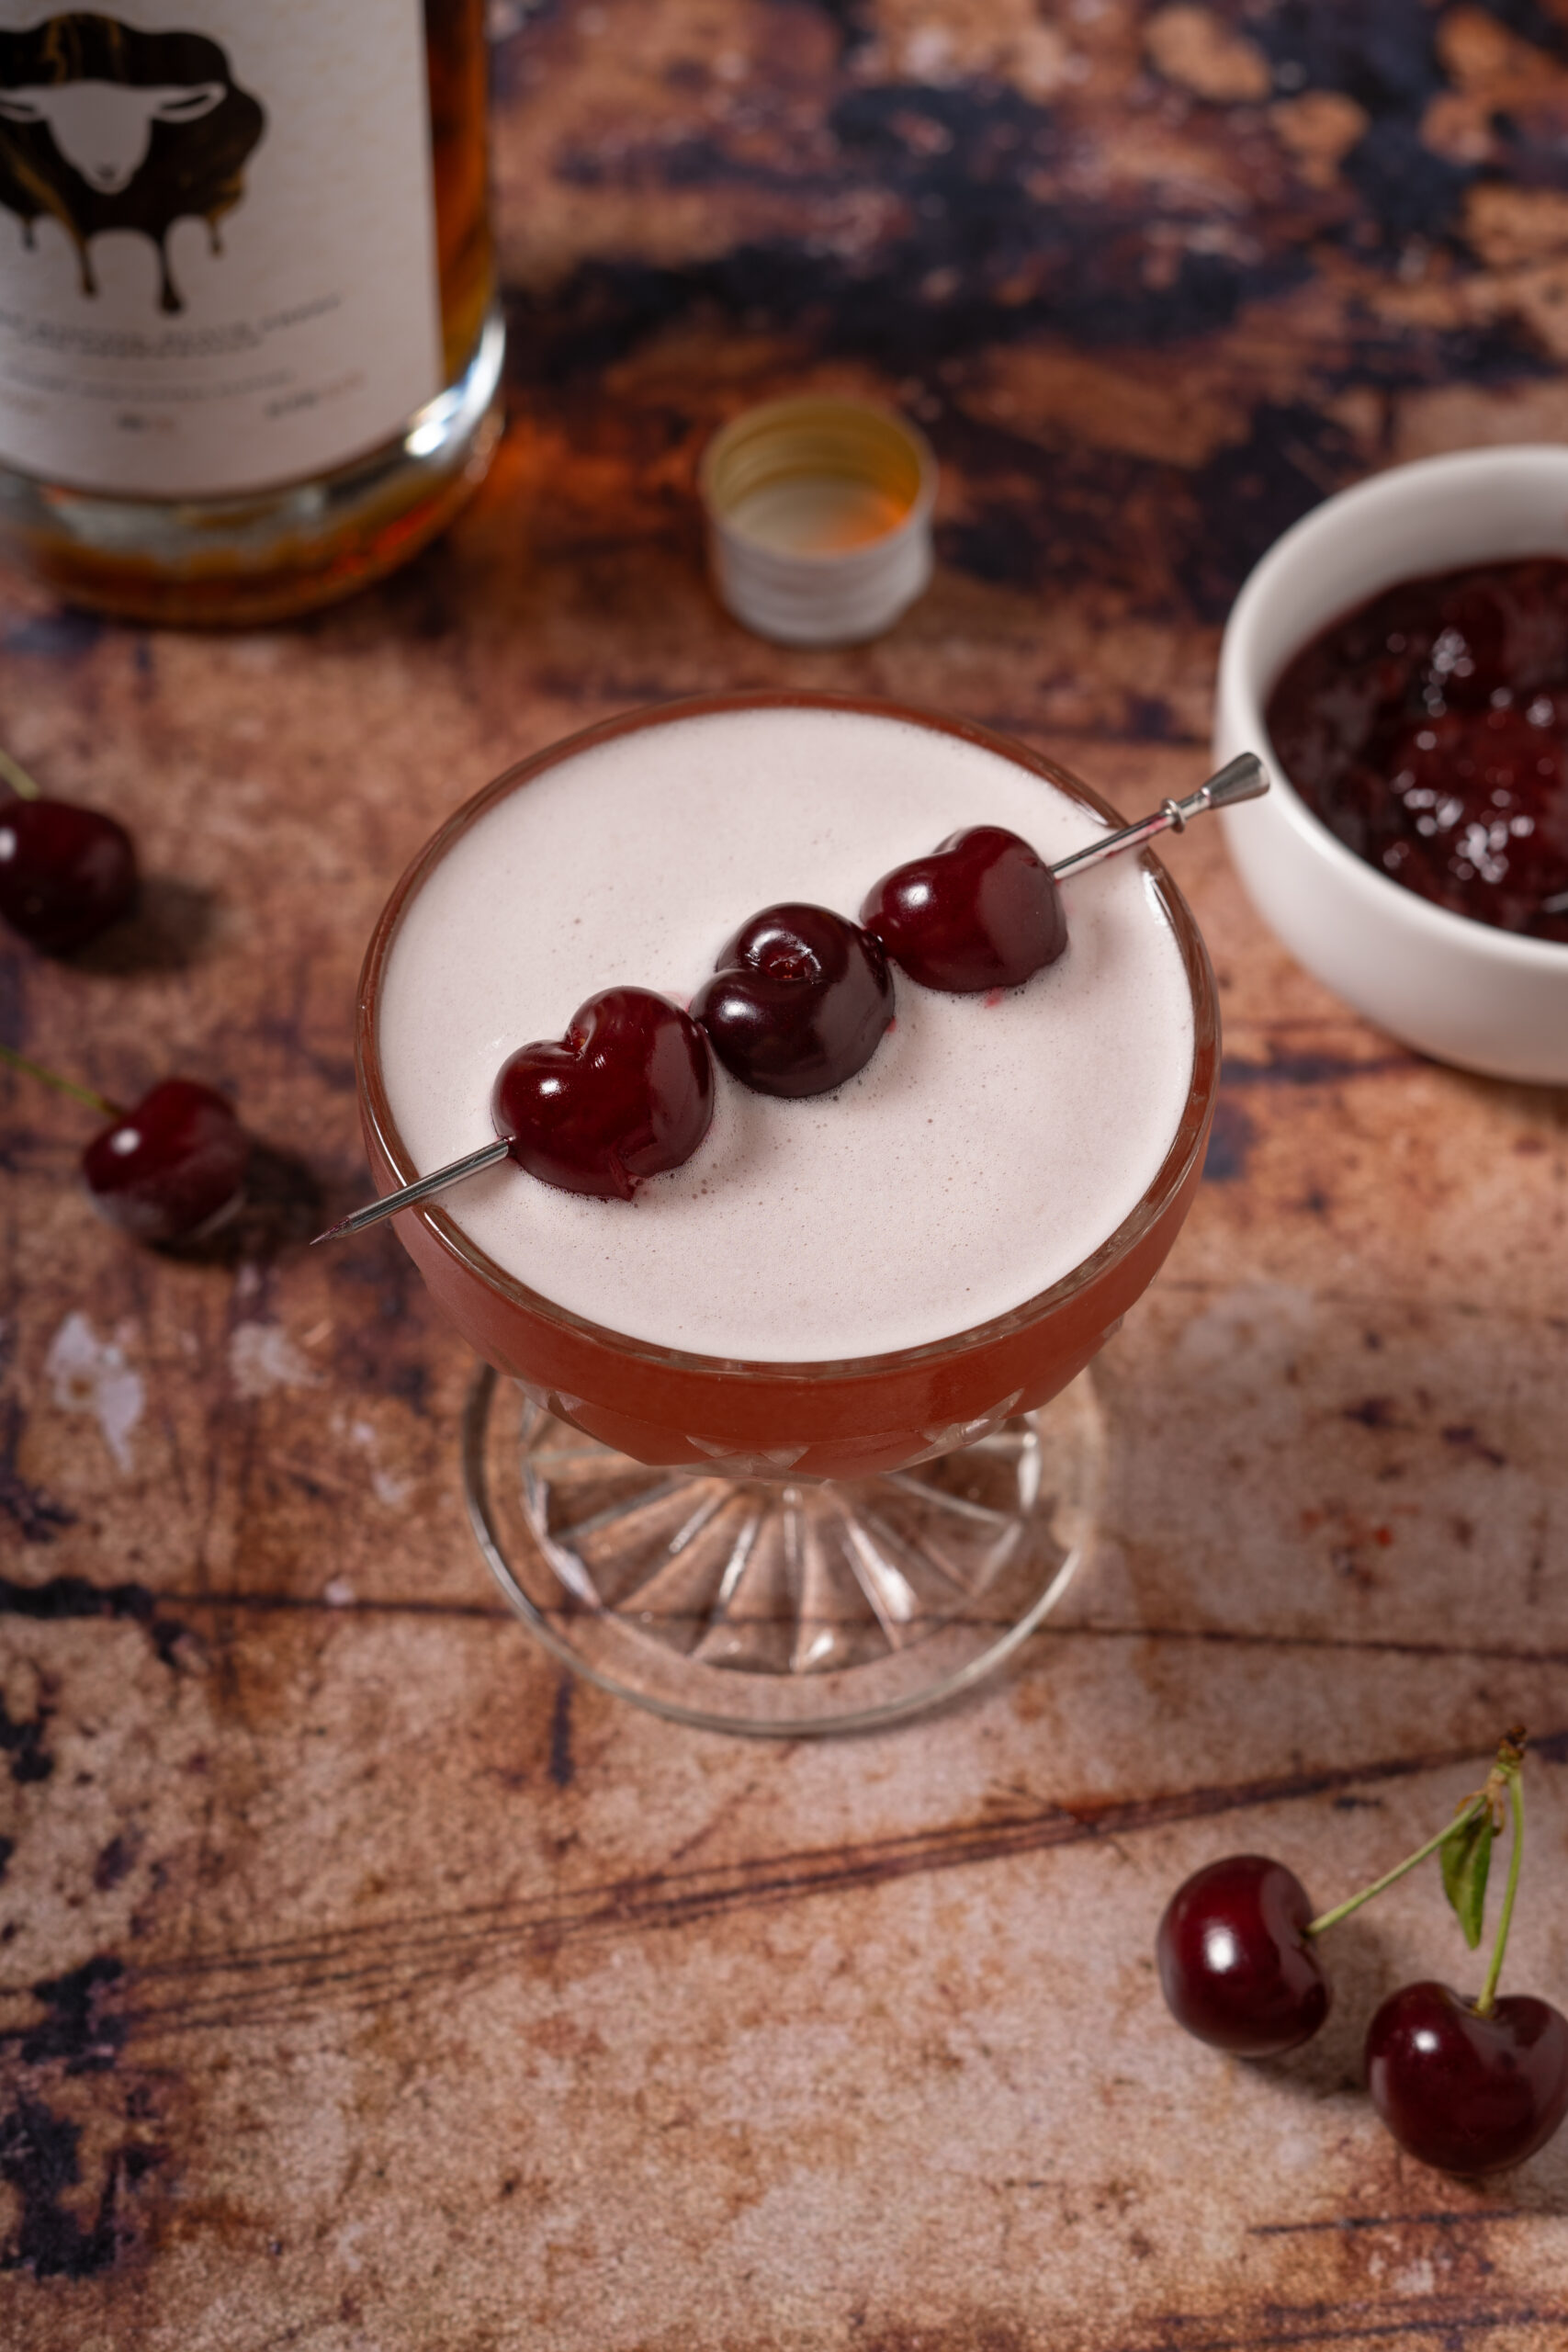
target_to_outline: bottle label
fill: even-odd
[[[177,498],[243,494],[320,475],[393,437],[444,383],[423,0],[108,0],[113,12],[39,14],[40,0],[0,0],[0,461],[54,483],[112,494]]]

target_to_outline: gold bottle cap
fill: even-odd
[[[720,601],[746,628],[773,641],[805,647],[862,642],[884,631],[928,585],[932,567],[931,516],[937,483],[936,460],[923,434],[894,413],[844,398],[804,394],[746,410],[719,431],[704,453],[698,480],[707,518],[710,569]]]

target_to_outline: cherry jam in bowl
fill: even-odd
[[[1568,640],[1568,448],[1528,446],[1457,452],[1393,469],[1328,500],[1277,541],[1246,582],[1225,630],[1215,713],[1219,756],[1261,741],[1268,747],[1276,786],[1244,827],[1225,820],[1229,851],[1259,912],[1309,971],[1379,1025],[1424,1054],[1491,1075],[1540,1083],[1568,1083],[1568,899],[1559,910],[1560,867],[1568,852],[1568,780],[1558,764],[1568,725],[1568,664],[1559,672],[1555,639]]]

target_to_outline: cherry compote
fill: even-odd
[[[186,1079],[170,1078],[158,1084],[88,1144],[82,1155],[82,1170],[95,1204],[104,1216],[144,1244],[167,1244],[190,1238],[217,1225],[240,1201],[251,1152],[251,1140],[230,1102],[215,1090]]]
[[[645,1179],[682,1165],[697,1149],[711,1122],[714,1099],[713,1064],[703,1031],[686,1012],[651,990],[618,986],[596,993],[574,1012],[563,1040],[531,1043],[509,1057],[495,1080],[491,1111],[497,1135],[508,1140],[511,1157],[529,1173],[559,1189],[604,1199],[629,1200]]]
[[[1291,662],[1270,695],[1266,723],[1281,763],[1303,800],[1351,850],[1389,876],[1449,910],[1535,937],[1568,943],[1568,561],[1542,556],[1401,582],[1330,625]]]
[[[1027,842],[999,826],[981,826],[953,833],[931,855],[910,862],[884,876],[870,891],[860,911],[863,925],[880,939],[889,956],[918,983],[937,990],[970,994],[1019,986],[1062,954],[1068,939],[1059,890],[1049,869]]]
[[[1218,1860],[1192,1874],[1170,1898],[1156,1933],[1156,1959],[1162,1991],[1173,2017],[1186,2030],[1213,2046],[1249,2058],[1275,2055],[1296,2047],[1315,2033],[1328,2014],[1331,1990],[1305,1929],[1314,1915],[1308,1896],[1297,1877],[1277,1860],[1246,1853]]]
[[[62,800],[17,797],[0,803],[0,917],[32,944],[49,954],[67,954],[85,944],[130,910],[137,894],[138,876],[133,844],[124,827],[102,812]]]
[[[1371,2020],[1365,2045],[1369,2092],[1382,2120],[1402,2148],[1433,2167],[1462,2174],[1490,2173],[1521,2162],[1551,2140],[1568,2114],[1568,2020],[1551,2005],[1528,1995],[1499,1998],[1485,2016],[1447,1985],[1425,1980],[1404,1987],[1386,1999]]]
[[[871,1057],[894,1016],[894,989],[884,948],[870,933],[827,908],[790,902],[768,908],[749,920],[719,953],[715,972],[693,1001],[692,1013],[706,1032],[717,1057],[735,1077],[754,1091],[776,1097],[803,1098],[828,1092],[856,1074]]]

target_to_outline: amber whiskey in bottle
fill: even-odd
[[[488,213],[484,0],[107,0],[107,9],[38,15],[39,0],[0,0],[0,551],[74,601],[146,621],[247,626],[333,601],[407,559],[446,525],[483,475],[499,437],[502,347]]]

